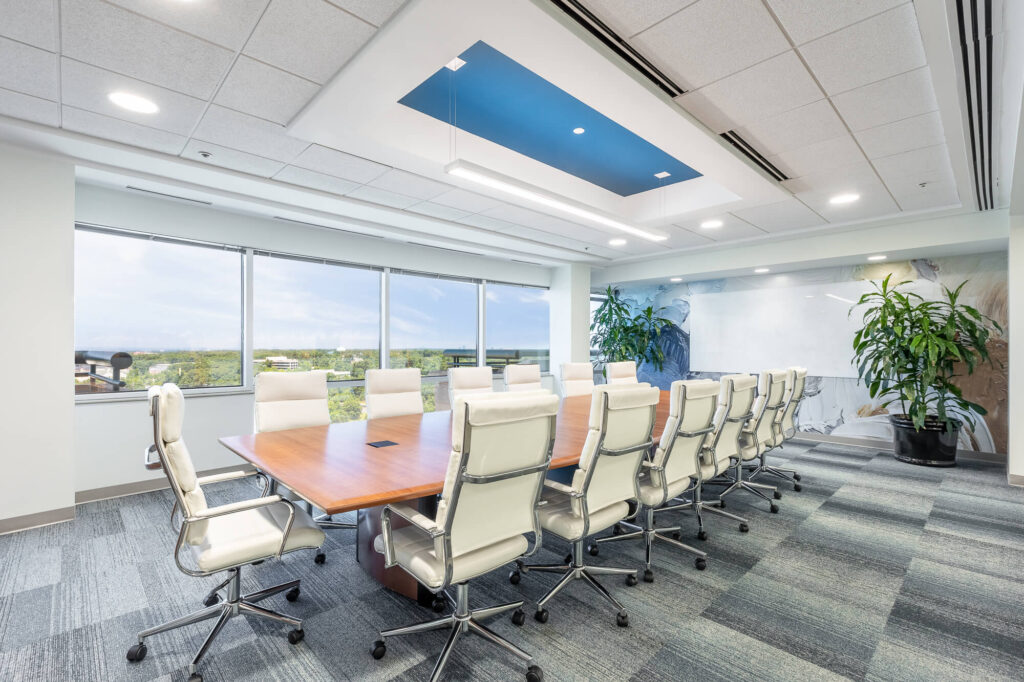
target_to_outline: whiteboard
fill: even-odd
[[[851,306],[865,293],[873,289],[870,281],[848,281],[779,288],[763,288],[692,295],[690,303],[690,371],[758,373],[766,369],[804,366],[812,376],[857,378],[857,374],[851,362],[853,338],[860,325],[863,308],[848,316]]]

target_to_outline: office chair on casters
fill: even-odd
[[[505,366],[503,373],[503,377],[505,389],[509,392],[522,391],[543,390],[540,368],[539,364],[514,364]]]
[[[536,509],[552,454],[559,399],[550,393],[459,396],[452,409],[452,448],[446,478],[435,518],[430,519],[407,504],[390,504],[382,512],[382,533],[374,541],[375,550],[384,554],[386,566],[399,566],[433,593],[442,594],[452,603],[455,612],[440,619],[383,631],[371,650],[374,658],[381,659],[386,653],[386,638],[434,630],[450,630],[448,639],[434,667],[431,680],[438,680],[458,639],[471,632],[528,662],[527,679],[531,682],[540,682],[544,676],[529,654],[485,627],[480,621],[513,610],[513,624],[522,625],[525,620],[521,601],[473,610],[468,609],[468,580],[505,566],[520,557],[532,555],[540,546],[542,532]],[[406,527],[392,528],[392,518],[397,515],[409,523]],[[525,536],[528,532],[535,536],[532,547]],[[454,598],[444,590],[454,585]]]
[[[591,396],[594,389],[594,367],[588,362],[562,363],[561,368],[561,385],[562,397],[572,397],[584,395]]]
[[[781,372],[773,371],[761,375],[764,382],[762,394],[754,399],[758,379],[751,375],[738,375],[732,382],[733,389],[731,396],[733,417],[726,420],[728,436],[721,439],[715,447],[722,450],[719,456],[727,454],[732,460],[731,473],[732,480],[719,496],[723,507],[726,496],[738,491],[750,492],[767,501],[771,512],[776,514],[780,508],[772,501],[782,496],[776,487],[751,481],[744,477],[744,463],[758,458],[757,433],[770,433],[771,422],[780,406],[783,384]]]
[[[615,526],[616,534],[596,539],[596,543],[615,542],[639,538],[645,541],[645,582],[654,582],[651,558],[654,541],[660,540],[695,555],[695,568],[705,570],[707,553],[680,542],[680,526],[655,528],[655,513],[672,499],[692,490],[691,482],[698,477],[699,456],[707,436],[713,429],[712,425],[719,388],[718,383],[710,380],[674,381],[671,386],[669,416],[653,458],[642,462],[638,483],[639,500],[641,508],[642,527],[622,521],[619,525],[635,529],[631,532],[619,534],[619,527]],[[679,504],[670,509],[680,509]]]
[[[802,367],[791,367],[786,370],[785,381],[785,390],[783,398],[783,408],[778,412],[775,425],[775,437],[773,447],[767,449],[762,453],[760,466],[751,474],[751,478],[762,473],[770,475],[792,482],[795,491],[801,491],[801,476],[795,470],[767,465],[765,457],[766,453],[775,447],[783,447],[784,442],[792,438],[796,432],[796,416],[805,394],[804,390],[807,376],[807,369]]]
[[[535,619],[543,623],[549,619],[545,605],[570,582],[583,580],[617,609],[617,625],[625,628],[629,622],[624,608],[595,577],[599,575],[625,575],[627,586],[637,584],[637,570],[602,566],[584,566],[582,540],[634,515],[630,508],[637,498],[637,475],[644,457],[653,446],[652,435],[660,391],[645,384],[620,386],[603,385],[596,388],[592,397],[588,435],[571,487],[546,479],[542,505],[538,511],[543,528],[569,542],[573,550],[561,565],[529,565],[519,562],[509,578],[514,585],[520,582],[521,574],[533,571],[563,574],[561,578],[537,603]],[[598,551],[595,543],[591,548],[591,555]]]
[[[301,620],[258,606],[257,602],[284,592],[289,602],[299,598],[300,581],[296,580],[245,595],[241,594],[240,572],[242,566],[283,555],[288,552],[318,548],[326,537],[309,516],[279,496],[261,497],[208,508],[201,485],[246,477],[255,473],[242,472],[197,478],[188,450],[182,437],[185,398],[174,383],[149,388],[148,396],[154,427],[154,444],[146,452],[146,468],[163,468],[183,517],[173,557],[180,571],[190,576],[203,577],[227,571],[228,577],[219,588],[227,588],[227,599],[185,616],[138,633],[138,643],[129,648],[126,657],[129,662],[140,662],[147,654],[145,638],[216,617],[216,624],[189,665],[189,682],[201,682],[198,665],[228,620],[240,614],[265,618],[290,625],[289,642],[296,645],[304,636]],[[182,564],[182,549],[190,554],[194,568]]]
[[[765,457],[767,452],[782,445],[783,439],[781,424],[786,404],[787,370],[778,369],[761,372],[758,382],[758,395],[753,408],[754,415],[748,427],[741,435],[741,452],[745,467],[749,467],[748,481],[767,471]],[[781,494],[777,489],[773,494],[775,499],[781,499]],[[802,487],[796,482],[793,489],[799,493]]]
[[[605,369],[606,380],[608,384],[638,384],[636,362],[631,361],[612,362],[606,364]]]

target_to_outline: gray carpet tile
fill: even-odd
[[[581,582],[570,586],[549,604],[549,622],[515,626],[504,616],[487,625],[534,655],[549,680],[832,680],[1022,679],[1024,655],[1024,490],[1006,485],[1003,467],[968,461],[953,469],[920,468],[896,462],[890,454],[854,446],[793,441],[769,457],[771,464],[800,471],[802,492],[794,492],[792,483],[763,475],[757,480],[780,486],[779,514],[770,514],[766,501],[741,491],[727,497],[728,511],[747,517],[751,531],[741,534],[735,521],[706,513],[707,541],[698,541],[692,511],[658,513],[657,526],[682,525],[682,540],[710,553],[707,571],[694,570],[692,556],[666,543],[654,546],[654,583],[627,587],[618,576],[601,579],[630,613],[630,628],[616,627],[614,610]],[[145,661],[131,665],[124,658],[138,631],[195,610],[218,578],[192,578],[178,571],[170,554],[175,538],[169,523],[171,494],[160,491],[78,506],[77,520],[0,537],[0,679],[185,681],[185,667],[213,625],[210,621],[152,637]],[[329,531],[324,565],[314,565],[311,551],[243,570],[243,591],[301,578],[303,595],[295,604],[273,597],[266,605],[304,619],[306,639],[293,647],[284,636],[287,628],[267,621],[235,617],[224,629],[200,668],[207,682],[235,680],[420,680],[428,677],[447,634],[439,632],[389,639],[387,657],[377,662],[368,653],[378,630],[433,618],[437,614],[382,588],[355,563],[354,531]],[[457,680],[521,680],[524,667],[515,659],[473,636],[462,640],[450,660],[446,677]],[[526,611],[556,581],[554,574],[528,573],[513,587],[502,569],[471,582],[471,607],[524,599]],[[595,565],[642,567],[642,542],[602,543],[599,556],[585,559]],[[208,490],[211,505],[251,497],[259,492],[250,482],[232,482]],[[568,549],[558,539],[549,538],[532,563],[558,563]]]

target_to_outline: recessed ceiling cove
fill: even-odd
[[[700,173],[482,41],[478,41],[399,100],[403,105],[623,196],[627,196],[699,177]]]

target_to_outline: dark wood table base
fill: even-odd
[[[410,574],[398,567],[386,568],[384,555],[374,549],[374,539],[382,533],[381,524],[381,513],[383,507],[368,508],[357,511],[357,525],[356,560],[363,569],[377,581],[389,589],[417,601],[421,606],[432,607],[435,595],[415,580]],[[415,500],[415,507],[422,513],[430,518],[435,518],[438,496],[432,495]],[[392,515],[392,526],[394,530],[410,524],[399,516]]]

